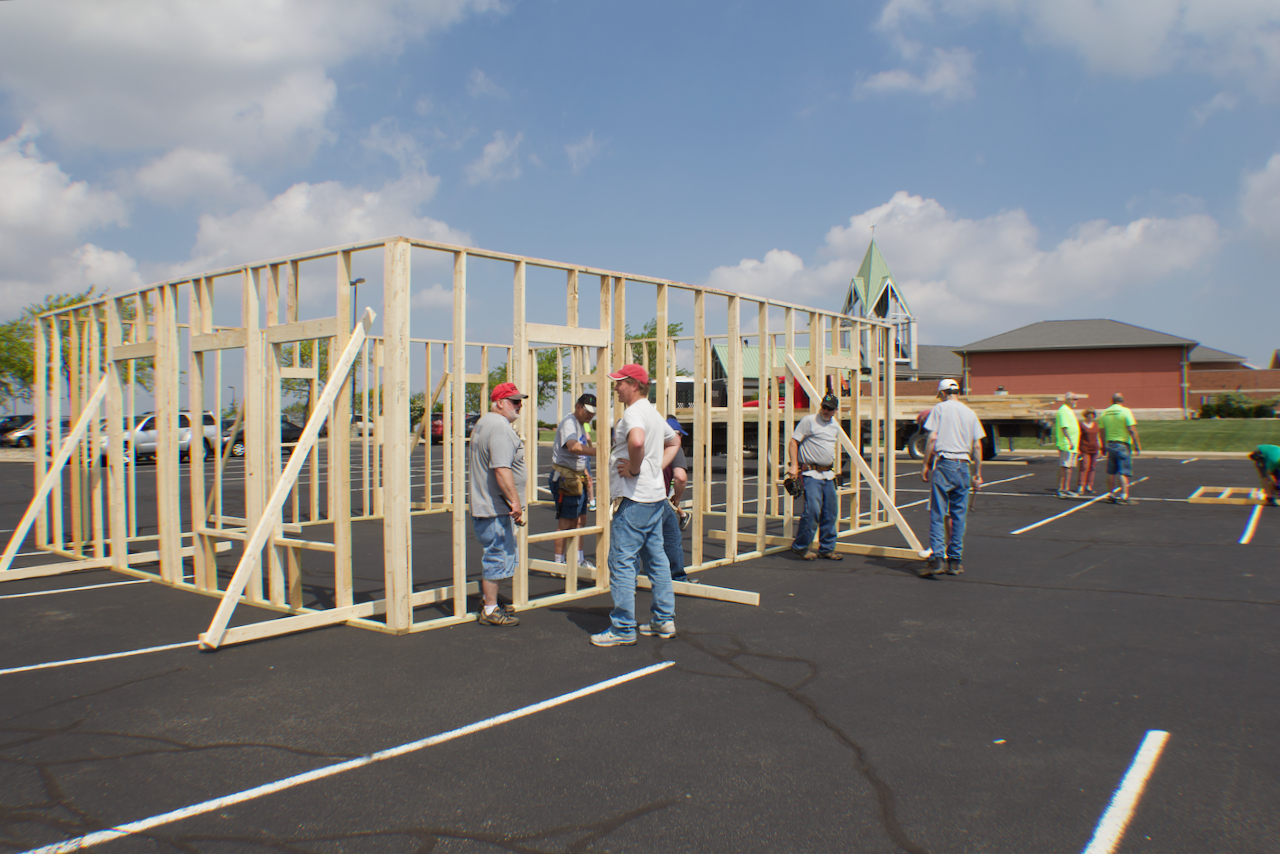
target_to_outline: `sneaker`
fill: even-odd
[[[918,577],[927,578],[942,572],[942,560],[936,557],[932,557],[926,562],[925,566],[918,571]]]
[[[589,558],[583,558],[578,564],[579,568],[593,572],[597,569],[595,565]]]
[[[823,552],[819,551],[816,556],[822,559],[835,561],[839,561],[843,560],[843,556],[839,553],[833,550],[828,552]]]
[[[812,560],[814,559],[807,549],[802,550],[791,547],[790,550],[793,556],[799,559],[808,560]]]
[[[679,527],[682,531],[688,528],[692,520],[692,513],[684,512],[679,518]]]
[[[675,636],[676,632],[674,620],[659,620],[655,619],[648,623],[638,625],[638,631],[640,635],[649,636],[656,636],[660,638],[671,638]]]
[[[508,614],[516,614],[515,606],[503,596],[498,596],[498,604],[499,608]]]
[[[587,509],[590,512],[594,512],[597,507],[597,501],[593,498],[588,502]]]
[[[636,645],[636,640],[634,636],[629,637],[616,634],[611,628],[604,631],[590,636],[590,644],[600,647],[608,647],[628,645]]]
[[[674,582],[688,584],[699,584],[700,582],[695,578],[689,575],[685,575],[680,577],[673,577],[672,580]]]
[[[964,570],[960,560],[956,559],[948,559],[946,563],[946,574],[951,575],[956,575],[963,574]]]
[[[519,625],[519,619],[509,612],[503,607],[499,605],[493,612],[486,614],[482,609],[478,619],[479,623],[485,625],[509,627]]]

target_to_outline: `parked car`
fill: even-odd
[[[3,428],[5,432],[0,435],[0,444],[15,447],[31,447],[34,442],[34,416],[12,416],[6,417],[5,421],[15,418],[23,419],[18,423]]]
[[[126,427],[125,444],[125,453],[139,460],[154,459],[158,446],[158,417],[154,412],[136,416],[136,426],[131,430]],[[189,459],[193,433],[188,415],[184,412],[179,412],[177,418],[177,428],[179,432],[179,459],[185,462]],[[213,451],[213,443],[219,440],[220,434],[219,423],[211,412],[203,413],[202,438],[206,455],[211,455]],[[100,452],[105,455],[109,445],[109,437],[104,435],[101,439]],[[103,425],[104,433],[107,425]]]
[[[247,451],[244,439],[243,427],[232,436],[231,431],[234,422],[224,422],[223,441],[228,453],[234,457],[243,457]],[[294,424],[285,418],[281,418],[280,433],[280,438],[282,449],[286,454],[291,453],[292,447],[302,436],[305,429]]]

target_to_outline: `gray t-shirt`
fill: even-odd
[[[493,470],[497,468],[508,468],[512,471],[518,496],[523,507],[526,481],[525,454],[523,442],[505,416],[490,411],[478,420],[473,430],[470,442],[470,507],[472,515],[480,518],[508,515],[511,509],[500,488]]]
[[[799,443],[799,463],[828,466],[834,465],[836,444],[838,433],[837,420],[833,417],[824,424],[817,414],[810,414],[803,417],[794,430],[791,437]]]
[[[571,413],[560,422],[555,435],[552,451],[552,463],[581,472],[586,470],[587,458],[569,451],[565,446],[570,441],[576,441],[581,444],[586,445],[586,431],[574,414]]]

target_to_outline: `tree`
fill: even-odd
[[[651,377],[658,372],[656,344],[646,347],[642,342],[628,345],[627,362],[643,364]],[[634,342],[657,341],[657,321],[655,317],[644,325],[639,333],[633,333],[629,324],[624,327],[625,340]],[[683,323],[669,323],[667,329],[668,337],[679,337],[683,331]],[[677,367],[676,376],[690,376],[687,370]]]

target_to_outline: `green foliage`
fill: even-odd
[[[426,392],[415,392],[410,396],[409,407],[409,422],[411,426],[421,421],[424,416],[427,397]]]
[[[625,325],[624,333],[626,340],[634,343],[629,344],[625,362],[642,364],[652,377],[658,371],[656,343],[646,347],[643,342],[656,342],[657,334],[657,322],[656,318],[646,323],[639,333],[633,332],[629,324]],[[668,337],[679,337],[683,332],[683,323],[669,323],[667,329]],[[678,367],[675,373],[679,376],[689,376],[689,371]]]
[[[1215,396],[1211,401],[1201,404],[1200,418],[1275,418],[1276,412],[1277,400],[1258,400],[1241,393],[1230,392]]]

